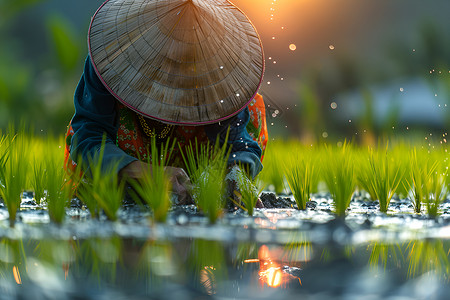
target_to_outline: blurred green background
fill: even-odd
[[[266,58],[266,73],[260,92],[264,95],[268,109],[268,122],[271,138],[294,137],[307,142],[334,141],[351,138],[364,143],[373,143],[379,136],[422,137],[431,134],[443,142],[450,124],[450,17],[450,0],[423,1],[419,0],[374,1],[364,0],[277,0],[237,0],[233,2],[246,13],[258,29],[264,46]],[[73,113],[73,94],[81,74],[87,51],[86,35],[91,17],[103,1],[94,0],[0,0],[0,128],[6,129],[8,123],[25,120],[37,134],[63,134]],[[297,46],[292,51],[291,44]]]

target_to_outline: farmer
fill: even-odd
[[[102,166],[107,167],[117,162],[120,177],[136,179],[142,178],[148,170],[147,164],[137,159],[146,160],[151,139],[155,137],[158,144],[175,138],[180,147],[175,147],[170,164],[166,171],[171,181],[173,193],[177,194],[180,203],[185,203],[190,199],[187,189],[189,182],[180,152],[190,143],[215,143],[217,136],[223,142],[229,129],[228,144],[232,147],[228,163],[230,170],[235,164],[244,165],[250,176],[255,177],[262,169],[261,161],[267,138],[263,98],[257,93],[262,80],[264,65],[262,46],[256,30],[244,14],[227,0],[108,0],[99,8],[92,19],[88,35],[89,56],[86,60],[83,73],[74,95],[75,113],[70,123],[66,143],[66,167],[69,172],[74,170],[79,156],[85,163],[99,152],[103,136],[107,135]],[[89,166],[83,166],[84,171],[89,171]]]

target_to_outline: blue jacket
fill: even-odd
[[[137,159],[127,154],[116,145],[116,138],[119,125],[119,121],[115,97],[106,89],[98,77],[88,56],[86,60],[84,70],[75,92],[74,98],[75,112],[71,123],[74,133],[71,143],[70,151],[71,159],[76,162],[79,156],[84,162],[88,162],[90,158],[96,157],[99,153],[103,137],[106,133],[106,142],[102,165],[104,170],[116,163],[120,164],[118,171]],[[218,135],[223,144],[229,126],[230,130],[228,144],[232,146],[228,163],[231,165],[235,163],[240,163],[247,166],[251,176],[255,177],[263,168],[260,160],[262,152],[258,144],[251,138],[246,129],[249,118],[249,112],[246,108],[235,116],[219,124],[205,125],[204,128],[209,140],[214,143]],[[89,166],[86,166],[85,171],[89,171]]]

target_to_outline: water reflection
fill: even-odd
[[[288,292],[310,294],[323,290],[331,289],[342,292],[358,289],[358,284],[367,285],[361,278],[369,278],[376,282],[375,278],[390,278],[391,274],[397,276],[389,288],[405,285],[424,275],[432,274],[437,281],[446,284],[450,274],[449,250],[450,242],[438,239],[414,240],[403,243],[374,243],[349,246],[336,244],[314,244],[306,240],[302,243],[296,234],[295,242],[288,244],[264,244],[253,242],[223,242],[189,238],[162,240],[125,239],[118,237],[101,237],[79,240],[75,238],[64,240],[51,239],[37,240],[27,240],[3,238],[0,242],[0,287],[6,299],[12,298],[28,290],[42,294],[57,293],[76,295],[82,298],[113,291],[125,295],[148,295],[156,297],[167,294],[169,299],[178,293],[198,296],[209,295],[258,298],[266,293]]]

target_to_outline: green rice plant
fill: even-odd
[[[48,212],[50,220],[57,224],[62,224],[65,218],[66,210],[69,204],[72,193],[72,186],[67,183],[68,179],[66,173],[63,168],[61,161],[53,158],[55,157],[48,157],[46,160],[46,164],[45,175],[44,180],[47,192],[46,200]]]
[[[260,174],[260,178],[268,185],[273,186],[275,194],[279,194],[283,192],[285,188],[284,175],[283,171],[279,164],[284,159],[286,152],[284,143],[278,142],[271,142],[267,148],[265,152],[264,163],[264,168]]]
[[[368,193],[371,200],[373,201],[377,200],[377,196],[375,188],[375,185],[372,184],[372,178],[373,174],[371,168],[370,158],[367,157],[367,151],[358,151],[358,155],[356,160],[358,167],[356,170],[356,174],[357,182],[358,186]]]
[[[143,178],[138,181],[134,180],[128,181],[134,190],[131,195],[137,203],[145,203],[153,210],[153,217],[156,222],[165,222],[166,220],[168,211],[171,205],[170,197],[171,183],[165,172],[165,166],[170,159],[170,154],[174,144],[173,142],[171,149],[169,151],[169,139],[164,146],[162,144],[160,153],[156,145],[156,140],[153,138],[151,142],[151,163],[148,163],[148,170]]]
[[[9,223],[10,227],[14,227],[17,211],[20,207],[21,201],[21,194],[27,182],[27,177],[29,166],[27,156],[28,152],[27,145],[22,129],[17,135],[12,135],[14,129],[11,125],[9,130],[10,134],[6,137],[6,152],[2,153],[0,159],[0,194],[7,207],[9,215]]]
[[[46,170],[44,167],[44,163],[41,161],[37,161],[35,157],[33,165],[32,181],[31,183],[34,193],[34,197],[36,204],[40,205],[42,199],[43,199],[44,195],[45,185],[44,181],[45,182],[44,178],[46,177]]]
[[[80,182],[77,192],[78,196],[87,206],[93,218],[98,218],[100,211],[102,209],[110,221],[116,221],[118,217],[117,213],[122,204],[124,194],[125,184],[125,180],[119,180],[118,171],[118,163],[115,164],[107,169],[104,168],[102,163],[104,154],[105,143],[105,139],[104,139],[101,146],[99,154],[93,158],[89,158],[89,162],[90,176],[86,175],[84,177]]]
[[[409,153],[411,153],[411,149],[414,147],[409,143],[403,142],[396,145],[392,148],[390,152],[391,157],[391,161],[395,161],[395,164],[398,165],[401,172],[399,173],[400,179],[400,183],[396,190],[396,194],[402,199],[408,197],[409,191],[408,183],[410,182],[411,178],[411,167],[412,167],[410,158]]]
[[[376,197],[379,201],[380,209],[381,212],[387,212],[389,204],[402,178],[400,167],[389,155],[387,145],[385,151],[374,151],[373,149],[369,149],[369,167],[363,170],[364,174],[359,179],[363,187],[367,187]]]
[[[261,194],[262,189],[258,190],[257,187],[256,180],[252,180],[247,174],[247,172],[245,172],[243,167],[236,166],[233,168],[237,174],[237,191],[235,191],[245,207],[244,209],[247,211],[250,216],[253,216],[254,210],[255,207],[259,198],[260,192]]]
[[[429,217],[436,218],[438,214],[439,205],[444,201],[447,196],[447,191],[448,193],[447,187],[445,182],[446,172],[442,174],[443,173],[434,170],[429,178],[428,182],[426,183],[425,206],[426,204],[427,213]]]
[[[417,213],[421,213],[422,209],[422,202],[426,200],[429,196],[429,183],[431,179],[432,175],[436,170],[438,165],[437,161],[433,162],[430,157],[427,153],[417,153],[417,149],[415,147],[410,154],[410,175],[411,181],[407,183],[409,188],[409,196],[413,203],[414,207],[414,211]]]
[[[5,144],[7,144],[7,140],[8,136],[3,136],[0,130],[0,176],[4,176],[4,175],[6,171],[6,164],[9,158],[9,147]],[[0,177],[0,185],[3,185],[4,179],[3,177]]]
[[[356,180],[354,171],[352,147],[349,143],[345,142],[340,149],[327,148],[325,160],[322,161],[322,175],[328,189],[334,201],[335,209],[337,216],[341,217],[345,216],[345,212],[349,205],[356,186]]]
[[[286,178],[291,191],[297,204],[299,210],[306,210],[306,202],[309,201],[311,194],[318,184],[318,173],[315,161],[310,153],[308,156],[301,158],[298,155],[296,160],[288,161],[288,165],[284,166]]]
[[[222,214],[225,203],[224,195],[225,189],[225,176],[228,158],[230,151],[227,146],[228,134],[222,146],[221,147],[218,138],[213,148],[209,143],[199,145],[195,139],[195,146],[191,144],[186,148],[185,152],[181,151],[187,172],[193,185],[193,198],[199,209],[203,211],[208,217],[211,223],[215,223],[218,218]]]

